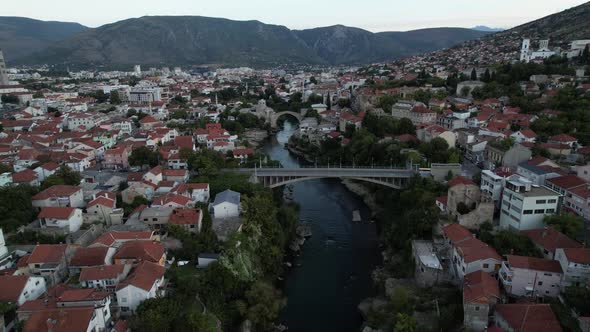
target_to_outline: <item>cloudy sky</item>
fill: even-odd
[[[284,25],[293,29],[300,29],[341,24],[363,28],[372,31],[402,31],[421,28],[450,26],[471,27],[478,25],[506,28],[511,27],[582,4],[585,0],[436,0],[299,0],[292,1],[276,0],[135,0],[105,0],[97,1],[63,0],[44,1],[36,0],[19,0],[15,1],[3,1],[1,16],[22,16],[45,20],[76,22],[93,27],[129,18],[150,15],[196,15],[229,18],[239,20],[258,20],[266,23]]]

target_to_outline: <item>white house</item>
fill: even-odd
[[[159,265],[148,261],[144,261],[136,267],[129,276],[122,281],[117,287],[116,293],[117,301],[123,315],[133,314],[141,302],[162,295],[161,287],[164,283],[165,267]]]
[[[563,287],[574,286],[578,287],[587,285],[590,280],[590,248],[558,248],[556,250],[554,259],[558,261],[564,273],[561,285]]]
[[[83,221],[81,209],[70,207],[42,207],[38,217],[41,228],[58,228],[63,230],[68,233],[77,232],[80,228]]]
[[[198,257],[198,268],[205,268],[211,264],[217,261],[219,257],[219,254],[200,253]]]
[[[494,248],[475,238],[470,238],[457,242],[453,245],[452,256],[452,262],[456,276],[461,280],[463,280],[465,275],[477,271],[481,271],[492,274],[496,272],[502,261],[502,257],[498,255]]]
[[[2,275],[0,278],[0,301],[5,302],[13,302],[19,306],[28,301],[34,300],[46,292],[46,286],[45,279],[41,277],[21,275]]]
[[[500,227],[504,229],[510,229],[519,231],[542,228],[544,227],[544,219],[546,215],[555,214],[558,210],[560,198],[559,194],[546,188],[532,185],[532,182],[518,175],[513,175],[506,180],[501,208],[500,223]]]
[[[480,189],[483,195],[485,195],[495,202],[499,201],[503,190],[504,186],[505,177],[498,175],[490,170],[483,170],[481,173],[481,182]]]
[[[224,191],[217,194],[214,201],[211,205],[211,209],[215,219],[223,218],[227,218],[238,217],[240,212],[240,193],[233,191],[228,189]]]
[[[507,260],[503,262],[499,274],[500,280],[508,294],[515,296],[538,297],[555,297],[559,295],[562,275],[562,270],[558,261],[548,259],[520,256],[508,255]]]
[[[80,273],[79,280],[82,286],[86,288],[92,288],[111,291],[114,291],[119,283],[127,276],[131,268],[132,264],[117,264],[115,265],[106,265],[86,267],[82,268]]]
[[[46,207],[72,207],[83,208],[85,204],[83,196],[82,188],[77,186],[61,185],[55,185],[44,190],[32,197],[32,205],[37,208]]]

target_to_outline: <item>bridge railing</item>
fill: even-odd
[[[276,170],[277,169],[286,169],[290,170],[297,169],[370,169],[387,170],[391,170],[406,171],[412,169],[407,167],[393,166],[388,167],[380,166],[341,166],[325,165],[321,166],[307,165],[305,166],[300,166],[293,168],[287,168],[280,166],[262,166],[264,167],[257,166],[256,168],[259,170],[272,169]]]

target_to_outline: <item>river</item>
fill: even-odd
[[[300,256],[293,262],[294,266],[286,276],[283,290],[287,298],[287,305],[281,314],[279,321],[287,326],[290,331],[359,331],[362,323],[362,318],[356,306],[365,298],[371,296],[373,292],[370,273],[380,262],[377,231],[375,225],[367,222],[370,217],[370,211],[361,198],[349,191],[340,181],[324,179],[299,182],[294,185],[294,199],[300,206],[300,220],[311,225],[313,235],[304,245]],[[299,163],[297,158],[289,154],[284,145],[298,127],[287,120],[282,130],[265,145],[264,150],[272,159],[280,161],[284,167],[298,167]],[[352,223],[352,214],[353,210],[359,210],[364,222],[360,223]]]

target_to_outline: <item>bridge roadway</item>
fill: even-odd
[[[411,167],[405,168],[391,168],[329,167],[309,167],[307,168],[266,168],[240,169],[239,171],[243,173],[251,173],[251,182],[262,183],[264,186],[272,188],[282,186],[291,183],[313,179],[330,178],[336,178],[351,179],[379,184],[393,188],[400,189],[406,186],[410,178],[416,174],[415,170]]]

